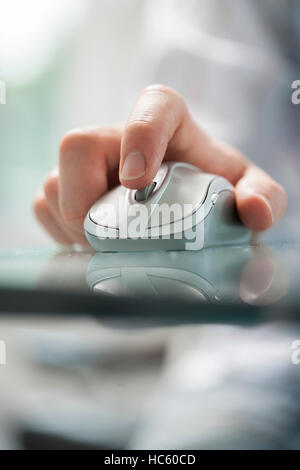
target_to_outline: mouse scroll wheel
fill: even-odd
[[[157,184],[158,183],[154,182],[142,189],[136,191],[135,196],[135,200],[138,202],[143,202],[147,200],[152,194]]]

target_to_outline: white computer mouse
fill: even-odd
[[[193,166],[182,162],[167,162],[162,165],[153,182],[147,187],[141,190],[130,190],[120,185],[108,192],[92,206],[86,217],[84,225],[86,236],[92,247],[98,251],[110,252],[133,251],[156,251],[199,250],[204,247],[222,245],[247,243],[250,238],[250,232],[240,221],[236,212],[234,189],[230,182],[219,176],[205,173]]]

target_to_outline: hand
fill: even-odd
[[[237,208],[241,219],[246,226],[255,231],[266,230],[279,220],[285,212],[287,201],[284,189],[260,168],[250,162],[236,149],[207,135],[193,120],[182,97],[173,90],[161,85],[154,85],[145,89],[140,95],[125,126],[80,129],[70,132],[63,138],[60,149],[59,168],[50,174],[45,183],[43,189],[34,202],[34,209],[37,217],[44,227],[57,242],[66,245],[74,243],[87,244],[84,234],[83,223],[88,210],[97,199],[110,188],[119,183],[131,189],[143,188],[152,182],[163,160],[182,161],[188,162],[207,172],[224,176],[235,186]]]

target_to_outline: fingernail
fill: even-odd
[[[138,151],[135,151],[127,156],[124,163],[121,173],[121,178],[125,180],[134,180],[144,175],[146,170],[146,162],[145,157],[143,153]]]
[[[263,200],[268,207],[271,215],[272,223],[274,223],[274,219],[273,210],[271,205],[268,199],[264,196],[260,194],[259,193],[259,198]]]

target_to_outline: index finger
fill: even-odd
[[[213,139],[197,125],[190,114],[182,97],[173,90],[161,85],[155,85],[147,88],[141,93],[135,105],[125,126],[122,139],[120,169],[120,180],[123,185],[132,189],[138,189],[149,185],[157,173],[163,159],[184,161],[195,165],[207,172],[218,174],[224,176],[235,184],[246,169],[247,161],[241,153],[234,149]]]
[[[285,190],[268,175],[249,161],[236,149],[212,138],[198,126],[191,116],[181,96],[173,90],[160,85],[155,85],[145,89],[139,97],[132,111],[124,130],[121,147],[120,180],[123,185],[132,189],[138,189],[146,186],[152,182],[161,164],[163,159],[184,161],[194,165],[206,172],[223,176],[236,186],[236,196],[237,206],[241,219],[250,229],[260,231],[268,228],[282,217],[287,204]]]

